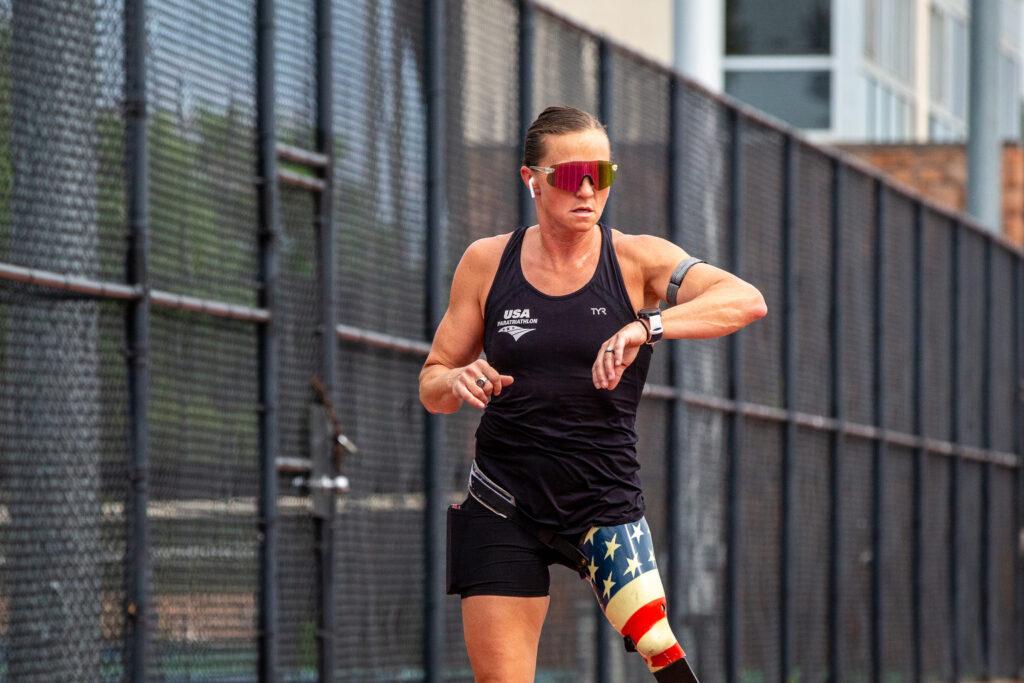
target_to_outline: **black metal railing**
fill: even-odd
[[[570,103],[602,116],[623,171],[603,219],[624,232],[657,234],[758,286],[768,300],[768,317],[727,338],[668,342],[656,350],[637,423],[645,497],[674,629],[703,680],[964,680],[1021,675],[1024,665],[1023,467],[1024,257],[1020,248],[895,183],[838,150],[813,145],[795,131],[524,0],[337,1],[309,0],[100,1],[87,10],[0,0],[0,679],[33,680],[60,672],[69,680],[471,680],[456,597],[443,595],[444,505],[463,496],[477,414],[427,415],[418,402],[417,374],[445,309],[453,267],[470,241],[533,222],[533,206],[517,175],[526,127],[547,104]],[[573,574],[556,570],[537,674],[547,680],[648,681],[641,659],[627,653]]]

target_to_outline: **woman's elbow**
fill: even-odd
[[[767,314],[767,306],[763,296],[759,290],[754,289],[754,294],[747,306],[748,316],[752,322],[765,317]]]

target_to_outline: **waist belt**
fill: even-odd
[[[482,473],[473,460],[469,476],[469,492],[476,500],[496,514],[517,524],[528,531],[546,545],[561,555],[573,569],[577,570],[584,579],[589,577],[588,558],[574,545],[558,534],[551,528],[539,525],[523,515],[516,506],[512,495]]]

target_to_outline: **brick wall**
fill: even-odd
[[[908,145],[837,145],[842,149],[859,157],[939,204],[961,211],[966,209],[966,180],[967,176],[966,149],[963,144],[912,144]],[[1024,248],[1024,147],[1008,142],[1003,148],[1002,175],[1003,233],[1012,243]]]

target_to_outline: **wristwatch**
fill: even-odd
[[[663,333],[663,327],[660,308],[648,308],[637,311],[637,317],[647,328],[648,334],[648,338],[645,343],[652,345],[661,340]]]

